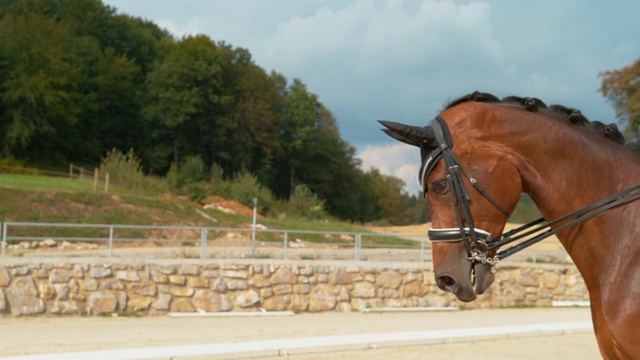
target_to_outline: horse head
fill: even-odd
[[[470,128],[454,123],[461,118],[449,111],[442,114],[449,121],[439,117],[424,128],[387,121],[379,121],[387,128],[382,130],[398,141],[421,148],[422,166],[419,176],[431,210],[433,227],[430,231],[434,272],[437,286],[441,289],[455,294],[461,301],[468,302],[474,300],[478,294],[483,294],[494,281],[493,264],[476,256],[484,252],[485,259],[491,259],[496,250],[487,251],[487,239],[499,239],[509,216],[513,212],[522,192],[522,184],[519,173],[507,154],[489,142],[485,142],[477,135],[460,137],[458,132]]]

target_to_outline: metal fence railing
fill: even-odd
[[[31,256],[111,257],[200,258],[258,258],[322,260],[389,261],[426,261],[430,248],[427,235],[408,235],[356,232],[268,229],[262,227],[252,228],[236,228],[179,226],[50,223],[21,222],[3,222],[1,231],[2,257]]]

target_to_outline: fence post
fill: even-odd
[[[355,261],[359,261],[360,256],[359,251],[361,244],[361,242],[360,233],[356,233],[358,234],[355,234],[355,242],[354,255],[354,259]]]
[[[7,226],[6,222],[3,221],[2,224],[2,257],[5,257],[6,253],[7,237]]]
[[[80,169],[80,173],[79,178],[82,179],[84,174],[84,169],[82,166]]]
[[[362,235],[360,232],[358,235],[358,242],[359,246],[358,247],[358,261],[361,261],[361,253],[363,249],[362,240]]]
[[[73,177],[73,165],[74,164],[70,163],[69,170],[69,178],[72,179]]]
[[[256,223],[257,209],[257,205],[258,201],[256,197],[252,199],[253,203],[253,212],[252,229],[251,250],[251,256],[252,260],[255,256],[256,238]]]
[[[109,172],[106,173],[105,186],[105,193],[108,193],[109,183],[110,175],[109,177]]]
[[[287,256],[288,238],[288,233],[286,230],[284,233],[284,247],[283,252],[284,260],[287,260]]]
[[[108,257],[111,258],[113,254],[113,239],[114,227],[112,226],[110,226],[109,231],[109,253]]]
[[[206,259],[207,257],[207,237],[208,237],[206,228],[203,228],[201,231],[201,259]]]
[[[96,192],[98,187],[99,171],[99,169],[98,168],[94,168],[94,192]]]

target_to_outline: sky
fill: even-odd
[[[598,92],[602,79],[600,73],[630,65],[640,57],[640,20],[640,1],[634,0],[527,0],[405,0],[102,0],[121,13],[150,20],[179,38],[190,35],[205,34],[213,40],[248,49],[257,65],[269,72],[274,70],[290,79],[299,78],[336,117],[342,138],[356,148],[364,170],[376,168],[382,172],[403,179],[409,192],[419,191],[417,176],[420,158],[418,149],[395,141],[380,131],[379,118],[417,125],[424,125],[439,112],[448,101],[476,90],[492,93],[500,97],[511,95],[537,97],[549,104],[560,104],[579,109],[590,119],[608,123],[616,121],[612,105]]]

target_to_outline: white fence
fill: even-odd
[[[431,248],[426,235],[407,235],[355,232],[268,229],[178,226],[88,224],[17,222],[3,222],[2,227],[2,257],[15,256],[129,257],[134,256],[160,257],[219,258],[268,258],[318,260],[393,261],[417,261],[424,262]],[[83,247],[79,244],[92,246]]]

